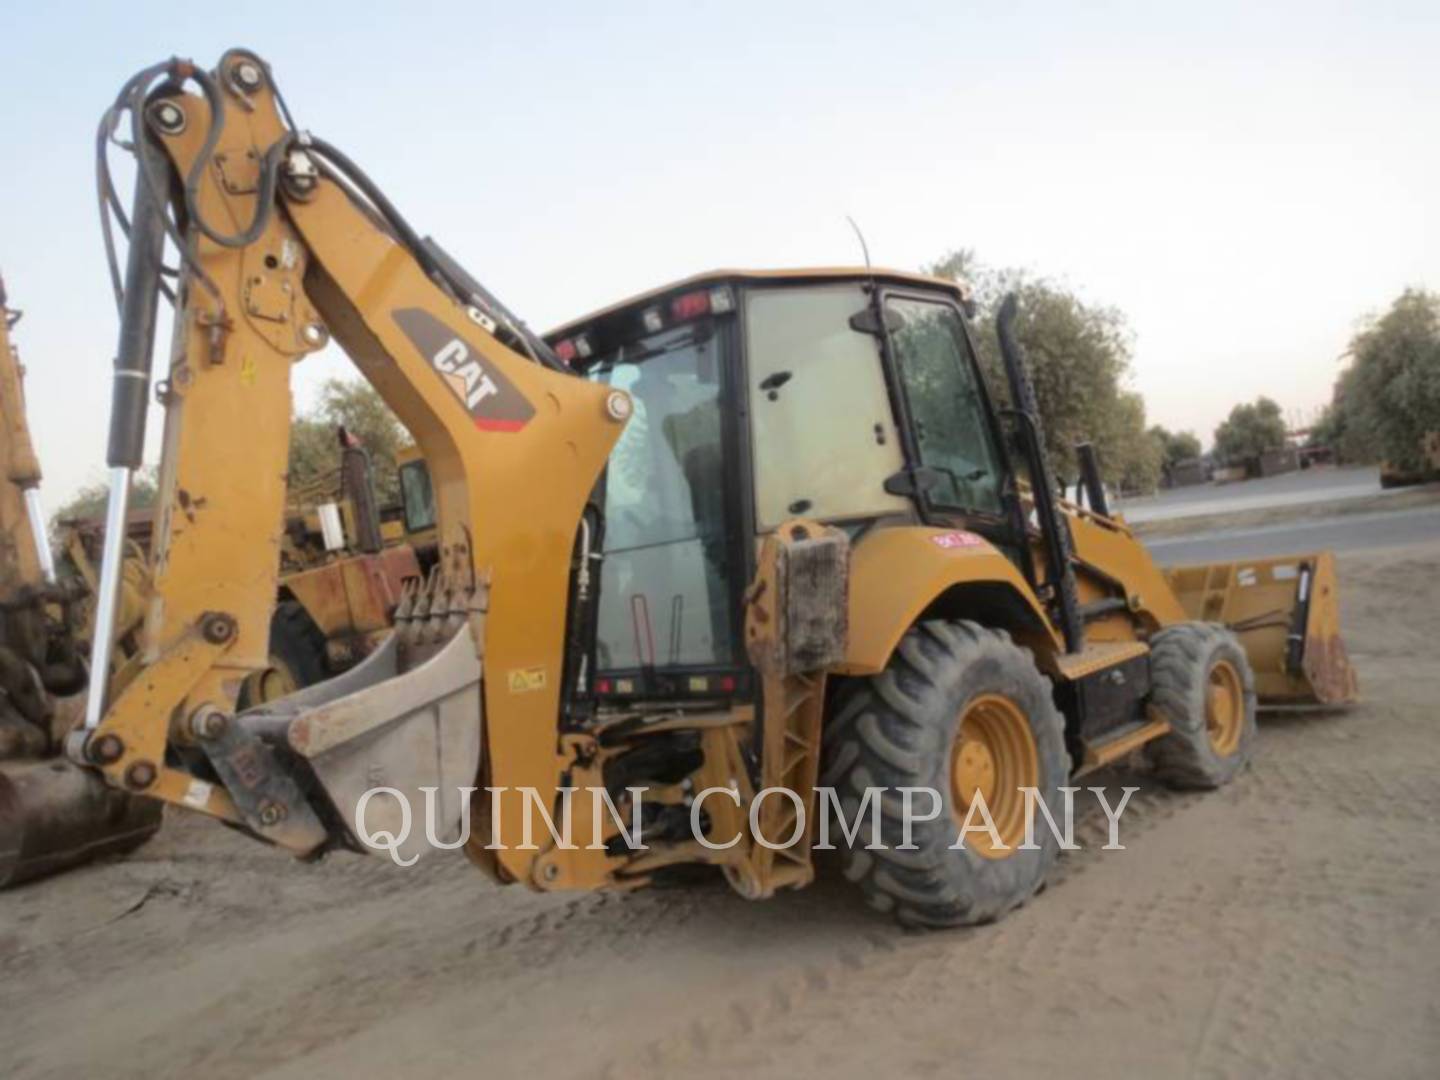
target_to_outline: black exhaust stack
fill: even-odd
[[[1022,442],[1032,481],[1035,506],[1046,552],[1047,582],[1050,587],[1052,612],[1062,632],[1067,650],[1073,653],[1083,648],[1084,637],[1072,564],[1072,545],[1068,528],[1059,511],[1056,499],[1056,486],[1046,453],[1037,400],[1024,358],[1012,331],[1019,303],[1012,292],[1003,299],[997,318],[997,334],[1014,407],[1007,412],[1019,421]]]

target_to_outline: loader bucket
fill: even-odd
[[[145,843],[161,826],[162,803],[132,796],[108,786],[98,774],[61,758],[0,763],[0,889],[66,869],[104,855],[124,854]]]
[[[1189,618],[1223,623],[1239,637],[1255,674],[1257,694],[1262,704],[1297,704],[1341,705],[1355,700],[1358,692],[1356,676],[1340,635],[1337,584],[1333,553],[1319,552],[1262,560],[1248,560],[1170,568],[1165,575]]]

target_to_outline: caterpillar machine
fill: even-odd
[[[1210,788],[1232,779],[1252,751],[1257,702],[1346,702],[1356,688],[1338,633],[1335,571],[1329,554],[1161,572],[1121,520],[1107,514],[1092,454],[1087,510],[1057,499],[1008,302],[999,321],[1013,408],[997,409],[978,372],[959,288],[932,278],[866,269],[707,274],[636,298],[539,337],[432,241],[420,237],[367,175],[337,147],[296,127],[264,61],[234,49],[211,71],[172,59],[129,81],[101,127],[102,144],[125,115],[138,170],[129,234],[110,436],[111,520],[122,521],[152,393],[164,404],[164,439],[141,672],[120,687],[93,675],[83,726],[67,740],[67,768],[96,785],[202,812],[307,860],[388,831],[390,853],[406,861],[432,846],[399,805],[429,806],[435,844],[458,845],[491,877],[544,890],[638,887],[689,864],[715,867],[749,899],[809,883],[822,809],[851,818],[870,805],[881,835],[846,837],[840,859],[873,905],[911,924],[955,925],[997,918],[1037,890],[1058,849],[1046,828],[1024,848],[1027,786],[1056,814],[1070,777],[1143,750],[1164,782]],[[272,703],[237,711],[239,687],[265,664],[283,504],[292,365],[334,340],[413,434],[427,467],[436,511],[436,563],[401,599],[394,632],[356,669]],[[175,274],[173,351],[157,382],[150,364],[159,297]],[[101,572],[96,656],[108,647],[120,554],[108,541]],[[571,811],[574,845],[525,824],[531,799],[558,820]],[[917,803],[912,837],[902,834],[901,788],[931,788],[935,804]],[[952,846],[980,805],[994,825]],[[603,791],[616,813],[566,790]],[[168,235],[181,265],[161,266]]]

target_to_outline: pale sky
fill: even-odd
[[[1195,430],[1205,440],[1234,403],[1268,393],[1294,414],[1324,403],[1355,322],[1412,284],[1440,289],[1439,4],[1259,4],[825,3],[505,4],[311,3],[7,5],[0,37],[3,163],[0,167],[0,264],[13,304],[28,313],[15,334],[28,372],[29,409],[52,509],[84,482],[101,479],[116,325],[95,212],[92,146],[98,116],[130,73],[175,53],[212,67],[225,47],[244,44],[267,58],[299,121],[359,161],[421,232],[432,233],[533,326],[545,328],[636,291],[710,267],[855,264],[859,251],[844,216],[860,221],[876,264],[912,269],[962,245],[991,265],[1028,267],[1126,312],[1135,335],[1134,387],[1144,393],[1150,422]],[[348,370],[342,355],[300,364],[296,391],[308,402],[324,377]]]

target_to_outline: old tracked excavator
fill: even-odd
[[[169,60],[132,78],[102,125],[102,141],[124,116],[139,168],[129,232],[109,453],[112,521],[122,521],[152,393],[163,403],[165,427],[141,672],[122,687],[93,677],[83,727],[67,741],[67,768],[89,785],[208,813],[299,857],[363,847],[367,830],[401,833],[400,797],[432,808],[437,842],[459,843],[489,875],[540,889],[635,887],[685,863],[715,866],[747,898],[810,881],[820,787],[847,813],[876,789],[880,844],[846,839],[840,857],[871,903],[909,923],[955,925],[998,917],[1037,890],[1057,852],[1053,835],[1022,848],[1030,788],[1055,812],[1069,778],[1140,750],[1163,782],[1213,788],[1235,777],[1253,748],[1257,700],[1345,702],[1355,682],[1338,635],[1334,566],[1327,553],[1161,572],[1122,521],[1108,514],[1092,459],[1087,509],[1058,500],[1008,305],[998,326],[1011,386],[1002,410],[979,375],[959,290],[935,278],[866,269],[712,273],[653,291],[539,337],[410,223],[345,153],[294,125],[269,67],[250,51],[230,50],[212,71]],[[436,513],[436,565],[402,597],[393,635],[346,675],[257,708],[236,710],[239,688],[266,660],[283,498],[292,366],[333,339],[411,431],[428,466]],[[575,847],[524,832],[527,800],[560,815],[569,789],[603,790],[620,813],[598,820],[594,801],[573,801]],[[174,350],[157,374],[151,359],[167,236],[176,254]],[[121,552],[108,542],[101,573],[96,656],[108,649]],[[936,805],[904,844],[894,791],[929,789]],[[956,831],[983,802],[995,828],[957,849]],[[407,858],[430,845],[418,827],[394,851]],[[620,830],[641,791],[636,836]]]

